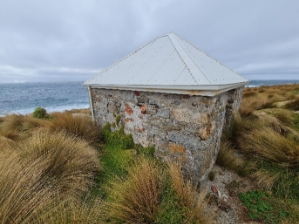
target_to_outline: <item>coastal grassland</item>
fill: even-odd
[[[274,86],[254,88],[246,88],[243,94],[243,98],[240,110],[240,114],[235,114],[231,122],[231,126],[223,133],[221,148],[216,162],[221,166],[227,169],[233,170],[241,176],[245,176],[251,178],[257,185],[257,190],[239,194],[240,198],[247,210],[249,218],[255,220],[262,220],[267,223],[299,223],[299,190],[298,186],[299,180],[299,117],[298,109],[299,89],[299,84],[293,85]]]
[[[39,109],[43,115],[8,115],[0,119],[0,223],[161,223],[210,223],[211,215],[206,214],[207,200],[204,193],[200,193],[190,180],[184,180],[180,167],[166,164],[154,158],[154,147],[144,148],[139,145],[135,145],[131,135],[125,134],[123,127],[118,124],[107,124],[101,131],[91,120],[89,111],[81,110],[47,114],[44,110]],[[118,129],[112,132],[112,127]]]
[[[254,111],[263,109],[267,108],[284,107],[291,110],[296,110],[296,106],[298,109],[299,93],[299,84],[293,84],[291,85],[268,86],[264,86],[252,88],[245,88],[243,94],[243,98],[240,109],[240,113],[242,116],[246,116],[250,115]]]

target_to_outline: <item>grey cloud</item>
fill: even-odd
[[[84,1],[56,0],[45,2],[35,0],[21,1],[0,1],[0,82],[27,81],[57,81],[86,80],[123,57],[160,35],[171,31],[175,32],[227,66],[248,78],[272,78],[274,74],[289,74],[282,77],[299,78],[299,31],[297,23],[299,16],[297,12],[299,5],[298,1],[292,0],[287,2],[266,0],[240,1],[235,0],[225,1],[205,1],[191,0],[187,1],[173,0],[158,0],[146,1],[130,0],[104,1],[88,0]]]

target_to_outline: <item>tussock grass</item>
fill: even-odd
[[[24,120],[24,116],[23,115],[11,114],[13,115],[8,115],[6,116],[4,121],[2,122],[0,127],[2,131],[3,130],[8,130],[12,131],[14,130],[21,131],[22,129],[22,125]]]
[[[58,131],[63,130],[69,133],[74,135],[76,137],[83,139],[89,143],[90,144],[96,144],[100,143],[100,131],[99,127],[95,126],[97,125],[91,121],[90,117],[82,116],[72,116],[72,114],[66,113],[52,113],[53,119],[51,122],[50,129],[54,131]]]
[[[250,88],[248,88],[243,92],[243,96],[244,98],[249,97],[257,96],[259,94],[257,92],[253,91],[252,92]]]
[[[285,101],[290,100],[294,100],[298,99],[299,95],[299,91],[297,91],[299,88],[299,84],[296,84],[292,85],[270,86],[264,86],[257,88],[246,88],[243,92],[243,100],[240,107],[240,114],[244,117],[249,116],[256,110],[258,110],[268,108],[272,108],[276,107],[275,102]],[[294,103],[294,107],[295,106],[299,104]]]
[[[293,100],[285,105],[286,110],[287,109],[294,110],[299,110],[299,99],[294,99],[296,100]]]
[[[257,181],[256,183],[257,185],[262,187],[266,189],[267,190],[269,190],[273,188],[274,184],[278,181],[282,174],[281,172],[272,172],[266,169],[257,169],[250,175]]]
[[[35,174],[30,168],[27,170],[23,169],[22,163],[20,163],[20,159],[16,153],[11,153],[4,157],[2,153],[2,160],[0,164],[0,209],[1,207],[0,219],[1,223],[29,223],[28,219],[32,221],[33,217],[33,213],[41,210],[43,206],[48,206],[47,198],[51,198],[48,189],[40,187],[38,183],[34,180]],[[39,188],[41,189],[39,191],[35,190]]]
[[[1,130],[0,128],[0,136],[2,136],[9,139],[14,141],[20,138],[20,133],[16,131],[6,130]]]
[[[13,140],[18,140],[27,138],[31,135],[31,131],[32,131],[37,128],[44,127],[48,127],[51,123],[48,121],[35,118],[33,118],[30,116],[13,114],[11,115],[7,115],[4,120],[0,124],[0,135],[1,135]]]
[[[0,223],[52,223],[47,219],[59,211],[62,212],[70,209],[70,199],[75,198],[79,204],[83,193],[87,192],[88,188],[93,182],[94,173],[100,168],[96,153],[87,143],[73,137],[68,136],[64,133],[51,133],[46,130],[38,130],[29,138],[17,144],[16,143],[7,145],[0,152],[1,161],[0,166]],[[64,218],[67,218],[66,212]],[[59,210],[65,208],[64,210]]]
[[[250,132],[243,134],[241,142],[239,142],[240,148],[244,153],[251,154],[257,157],[261,157],[264,159],[269,160],[276,163],[281,166],[299,166],[299,144],[285,137],[274,131],[270,128],[264,128],[259,130],[254,130]]]
[[[182,170],[179,164],[168,163],[170,178],[171,176],[172,185],[174,189],[179,200],[180,205],[187,208],[186,223],[211,223],[211,213],[209,219],[205,212],[208,202],[206,199],[206,192],[198,192],[197,186],[192,183],[192,180],[185,180],[183,175]]]
[[[247,173],[248,175],[249,170],[248,170],[250,167],[248,162],[246,162],[244,157],[236,152],[229,142],[225,141],[222,141],[219,152],[217,157],[216,162],[219,166],[223,167],[229,170],[233,170],[237,172],[240,176],[246,176]]]
[[[81,201],[75,198],[70,198],[62,203],[58,201],[52,200],[50,205],[49,205],[52,209],[44,211],[39,216],[34,219],[34,223],[57,223],[61,224],[78,223],[83,224],[87,223],[94,224],[103,223],[102,219],[102,215],[103,203],[100,199],[96,199],[92,202],[88,201]]]
[[[15,142],[9,138],[0,135],[0,153],[2,149],[3,150],[4,150],[8,148],[13,148],[15,146]]]
[[[50,123],[47,121],[35,118],[29,117],[31,116],[13,114],[12,115],[8,115],[6,116],[4,121],[0,124],[0,129],[4,131],[20,131],[20,132],[24,131],[31,130],[38,127],[45,127],[49,126]]]
[[[108,208],[109,208],[108,213],[111,218],[115,218],[120,220],[126,223],[154,223],[156,217],[158,213],[158,207],[162,198],[163,186],[161,171],[156,164],[145,159],[139,159],[138,163],[130,168],[128,171],[128,179],[121,184],[122,180],[113,183],[110,194],[111,202],[107,204]]]
[[[20,156],[25,160],[29,160],[29,163],[34,163],[39,164],[40,182],[46,184],[51,185],[61,192],[71,191],[75,194],[80,194],[85,191],[87,186],[91,184],[93,180],[94,173],[100,170],[99,163],[97,157],[97,152],[85,142],[68,135],[67,133],[63,132],[51,133],[47,130],[39,130],[34,132],[33,136],[19,145],[18,149],[20,152]]]

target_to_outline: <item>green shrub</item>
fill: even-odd
[[[50,117],[47,113],[46,109],[39,107],[37,107],[33,113],[33,117],[36,118],[45,119],[49,119]]]

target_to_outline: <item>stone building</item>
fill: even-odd
[[[219,150],[221,137],[223,128],[228,125],[232,112],[239,109],[243,88],[248,81],[236,73],[209,56],[187,41],[173,33],[169,33],[155,39],[114,64],[83,84],[88,87],[92,114],[93,118],[100,126],[104,126],[107,122],[117,124],[116,128],[124,125],[125,132],[132,134],[134,142],[143,146],[154,146],[156,156],[164,160],[181,161],[186,174],[190,174],[199,181],[203,180],[214,164]]]

